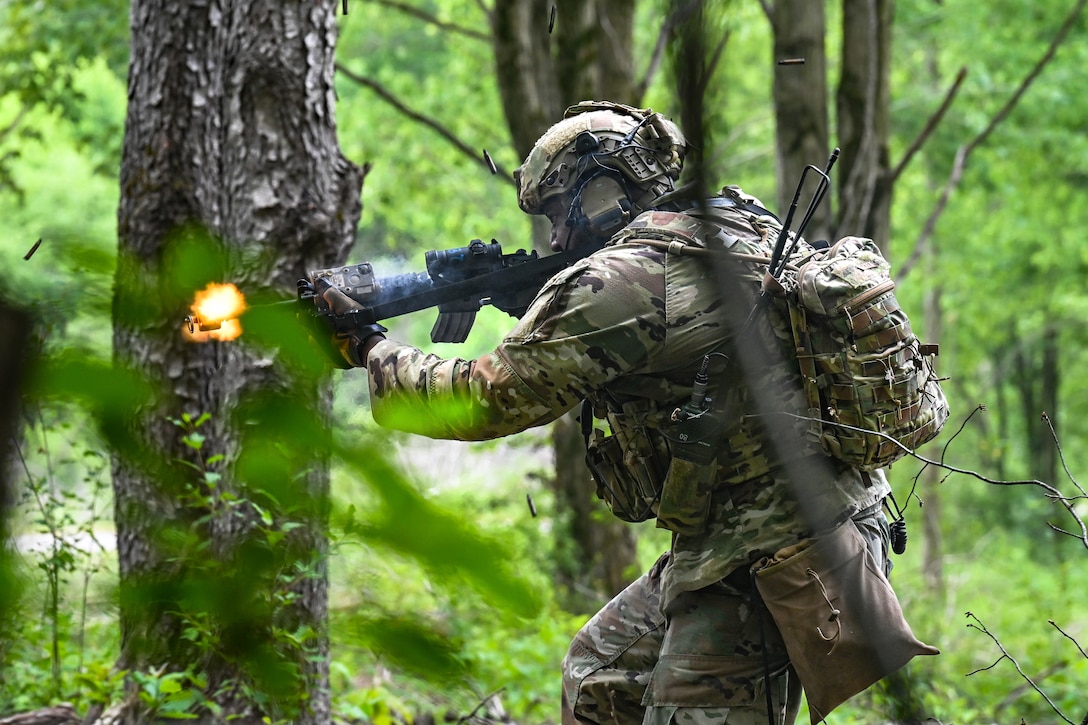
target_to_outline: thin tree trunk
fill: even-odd
[[[825,41],[826,25],[824,3],[807,0],[777,0],[771,13],[774,69],[773,92],[776,132],[778,207],[780,216],[784,218],[790,206],[798,182],[805,167],[811,164],[822,170],[829,155],[828,97]],[[805,234],[809,239],[828,239],[831,234],[831,204],[825,202],[813,217]],[[816,177],[810,172],[805,192],[799,200],[798,222],[810,199]],[[803,64],[780,65],[777,61],[803,59]]]
[[[594,496],[585,493],[593,487],[584,463],[585,448],[577,418],[571,413],[553,424],[553,438],[556,455],[556,476],[558,480],[571,481],[575,485],[556,487],[556,518],[566,524],[560,528],[570,534],[557,541],[557,580],[561,588],[564,605],[570,612],[593,612],[601,606],[602,601],[622,591],[632,579],[632,566],[636,556],[635,541],[629,525],[610,521],[611,516]],[[585,559],[587,551],[595,552],[589,559]]]
[[[259,581],[238,557],[236,546],[253,535],[253,518],[225,513],[208,517],[181,504],[185,481],[163,479],[165,469],[147,463],[195,459],[169,416],[210,414],[202,456],[223,456],[222,470],[231,472],[242,436],[232,412],[261,391],[327,404],[327,387],[314,381],[289,380],[271,358],[235,343],[186,344],[178,325],[199,279],[231,280],[252,296],[267,290],[290,291],[303,271],[339,263],[351,244],[361,208],[362,170],[342,158],[336,139],[333,56],[337,31],[335,2],[281,3],[270,0],[210,0],[188,3],[134,0],[131,11],[132,48],[118,218],[119,258],[114,297],[114,356],[116,364],[133,369],[156,384],[160,398],[130,422],[143,448],[143,456],[115,455],[113,470],[121,586],[122,668],[186,670],[195,649],[181,638],[188,624],[176,615],[180,601],[203,585],[228,591],[229,581],[201,581],[203,563],[175,559],[167,543],[196,529],[211,539],[207,552],[233,561],[239,589],[228,604],[272,608],[268,616],[219,621],[221,643],[196,648],[224,715],[258,716],[237,685],[258,675],[243,666],[245,650],[269,626],[307,625],[316,630],[301,667],[309,700],[295,722],[328,721],[325,540],[327,466],[314,461],[308,473],[284,470],[305,493],[298,498],[306,504],[292,513],[306,524],[288,539],[290,553],[309,560],[309,573],[290,582],[291,604],[269,605],[270,593],[244,590]],[[218,275],[183,265],[183,248],[202,248],[220,267]],[[219,494],[246,495],[226,474]]]
[[[2,613],[14,612],[20,585],[15,575],[13,556],[14,549],[8,546],[11,530],[8,514],[16,499],[12,464],[15,442],[18,438],[18,417],[22,387],[29,357],[32,323],[29,315],[0,301],[0,547],[0,609]],[[0,638],[7,639],[6,627],[16,624],[0,614]],[[0,646],[0,668],[4,667],[5,648]]]
[[[935,466],[928,466],[924,472],[922,481],[921,496],[924,505],[921,509],[923,533],[923,573],[928,589],[943,597],[945,590],[945,580],[943,568],[943,540],[941,528],[941,499],[940,480],[943,472]],[[927,343],[938,344],[941,337],[943,322],[941,302],[941,289],[937,287],[926,292],[924,302],[924,317]],[[936,267],[936,260],[932,258],[929,262],[929,267]],[[903,502],[905,506],[911,502]]]
[[[519,157],[524,158],[547,128],[560,119],[567,105],[593,99],[635,103],[632,55],[634,0],[559,0],[497,0],[492,15],[493,48],[501,99],[513,143]],[[635,537],[630,527],[617,519],[602,516],[584,460],[584,446],[579,429],[569,418],[553,425],[553,443],[557,464],[553,487],[565,526],[557,527],[556,535],[560,549],[570,549],[569,565],[555,572],[564,590],[571,594],[565,604],[572,609],[586,610],[595,595],[598,604],[622,588],[635,560]],[[546,254],[549,229],[541,220],[534,220],[534,247]]]
[[[894,0],[843,0],[843,30],[842,71],[837,96],[837,131],[841,153],[837,177],[841,200],[835,231],[841,234],[853,234],[872,238],[884,252],[888,251],[892,189],[889,149],[889,110],[890,54]]]
[[[1039,455],[1039,474],[1042,480],[1054,483],[1058,482],[1059,468],[1058,446],[1060,439],[1055,441],[1050,430],[1051,425],[1056,436],[1058,429],[1059,414],[1060,356],[1060,337],[1057,327],[1053,324],[1048,324],[1044,332],[1041,371],[1040,393],[1042,409],[1033,425],[1041,429]],[[1044,412],[1049,418],[1050,424],[1040,418]]]
[[[1037,420],[1041,409],[1038,401],[1037,370],[1033,357],[1032,350],[1024,340],[1014,333],[1013,372],[1012,379],[1018,394],[1021,414],[1026,435],[1025,443],[1028,451],[1036,453],[1040,450],[1042,438]]]
[[[560,96],[556,64],[552,57],[552,37],[549,31],[550,14],[553,3],[549,0],[496,0],[492,15],[492,32],[495,66],[499,90],[508,126],[514,146],[520,157],[526,156],[541,133],[559,118],[564,108],[564,101]],[[557,22],[561,32],[565,22],[558,20],[557,14]]]

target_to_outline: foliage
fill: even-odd
[[[109,672],[108,664],[115,653],[116,637],[113,625],[103,627],[104,615],[109,616],[108,586],[103,582],[115,574],[109,560],[111,555],[108,534],[110,496],[105,462],[97,441],[87,439],[81,426],[72,424],[81,417],[75,410],[37,407],[23,439],[14,443],[23,485],[15,532],[24,588],[2,643],[0,647],[0,660],[10,665],[0,676],[0,709],[27,709],[39,703],[63,700],[92,703],[112,701],[120,691],[119,675]]]
[[[334,663],[334,704],[342,714],[385,704],[390,710],[418,714],[468,713],[482,703],[488,694],[498,692],[505,710],[518,722],[544,722],[556,712],[558,691],[556,674],[567,643],[581,620],[559,611],[547,593],[547,572],[540,568],[546,550],[525,551],[518,538],[536,538],[523,506],[465,492],[464,497],[482,505],[480,509],[509,520],[505,526],[494,527],[481,520],[480,525],[502,537],[523,575],[533,581],[533,589],[546,604],[532,617],[511,616],[466,585],[442,584],[443,576],[412,574],[418,568],[406,558],[368,546],[340,542],[335,559],[332,612]],[[369,617],[395,616],[406,611],[447,641],[453,658],[445,668],[436,668],[433,662],[405,661],[402,648],[376,648],[369,632],[360,629],[361,614],[367,612]]]
[[[85,90],[84,107],[112,120],[100,126],[89,116],[77,124],[41,107],[34,107],[25,118],[43,133],[41,139],[18,143],[0,140],[0,155],[15,144],[20,152],[9,166],[22,196],[0,187],[0,200],[5,232],[0,241],[6,271],[0,278],[0,296],[33,310],[39,318],[42,338],[47,348],[62,340],[73,347],[102,354],[108,350],[110,297],[116,242],[117,179],[103,173],[106,166],[116,170],[119,160],[119,145],[102,144],[90,155],[79,139],[78,124],[87,123],[87,136],[110,133],[123,119],[124,86],[98,63],[77,72],[72,82]],[[0,97],[0,116],[15,111],[12,97]]]
[[[23,142],[50,138],[26,114],[36,108],[45,108],[59,113],[95,134],[103,146],[84,145],[89,155],[97,154],[101,149],[120,149],[120,135],[107,136],[98,132],[111,130],[93,104],[87,104],[86,90],[79,82],[79,77],[89,66],[98,63],[107,65],[112,75],[123,77],[127,56],[127,2],[120,0],[86,3],[70,0],[46,4],[29,0],[7,0],[0,4],[0,98],[14,104],[14,111],[0,117],[0,146],[10,135]],[[0,154],[0,191],[9,188],[21,191],[10,163],[19,153],[17,147]]]
[[[434,130],[407,121],[401,113],[380,100],[372,90],[354,83],[344,73],[337,76],[339,137],[346,156],[371,166],[364,185],[364,208],[355,255],[364,258],[392,251],[411,258],[425,250],[462,246],[474,238],[498,240],[506,249],[531,248],[528,219],[518,210],[508,173],[520,163],[511,149],[492,73],[479,72],[491,64],[489,42],[463,33],[443,33],[413,17],[374,3],[361,3],[342,18],[337,53],[340,63],[353,73],[373,80],[412,108],[437,122],[481,155],[485,149],[508,177],[490,174],[480,158],[474,161],[455,149]],[[462,1],[441,3],[440,16],[484,34],[489,30],[480,4]]]
[[[122,424],[150,393],[146,383],[102,363],[63,355],[46,357],[36,377],[35,393],[46,400],[61,398],[86,404],[112,449],[162,476],[163,485],[175,487],[182,517],[162,524],[157,542],[169,567],[122,596],[153,597],[157,606],[167,606],[179,622],[191,668],[180,671],[153,668],[129,674],[148,710],[162,717],[216,715],[214,693],[221,688],[240,688],[260,710],[288,717],[306,700],[298,688],[298,669],[313,652],[311,633],[288,616],[296,580],[314,576],[319,563],[311,559],[321,553],[293,539],[314,504],[289,489],[268,486],[279,479],[272,471],[298,471],[300,463],[329,448],[329,431],[306,415],[309,401],[265,400],[243,406],[255,432],[244,439],[236,471],[241,480],[263,481],[261,486],[222,488],[221,456],[203,456],[206,441],[202,429],[211,416],[182,413],[175,421],[194,459],[178,462],[192,473],[180,478],[146,456]],[[335,442],[333,452],[349,472],[369,484],[372,505],[361,515],[350,509],[337,514],[345,539],[395,552],[419,564],[447,585],[478,588],[496,609],[530,617],[538,607],[537,598],[514,573],[502,545],[461,522],[460,518],[420,496],[396,468],[384,462],[386,455],[374,440]],[[441,675],[462,669],[446,639],[400,613],[359,616],[350,623],[374,649],[391,653],[398,662]],[[247,319],[247,332],[257,344],[279,341],[284,319],[257,315]],[[228,554],[209,550],[206,528],[226,520],[238,531],[235,549]],[[241,662],[247,678],[239,681],[215,681],[198,664],[215,658]],[[404,528],[403,520],[415,521],[419,528]]]
[[[36,558],[36,565],[44,577],[44,627],[48,634],[48,648],[51,674],[49,692],[54,698],[61,692],[64,680],[62,650],[69,640],[82,641],[87,611],[89,583],[102,568],[102,555],[106,549],[95,532],[106,515],[101,504],[109,485],[103,473],[107,462],[96,449],[83,450],[80,461],[63,455],[55,462],[40,408],[37,413],[37,426],[28,429],[28,434],[42,436],[38,446],[45,469],[40,472],[31,471],[21,443],[16,443],[16,452],[26,478],[23,503],[37,531],[44,536],[42,550]],[[78,618],[66,617],[67,607],[62,606],[63,591],[77,575],[81,579],[76,597]],[[65,473],[71,474],[72,469],[83,472],[83,480],[74,483],[62,481]],[[74,631],[74,637],[63,636],[70,629]],[[78,446],[82,441],[71,441]]]
[[[1085,262],[1075,231],[1088,223],[1082,190],[1088,150],[1070,115],[1069,84],[1084,60],[1083,20],[1036,80],[1021,103],[970,158],[962,180],[929,240],[933,258],[904,282],[902,299],[924,331],[922,293],[937,295],[942,309],[940,370],[951,378],[947,385],[954,411],[950,428],[967,423],[949,454],[949,462],[1006,479],[1057,477],[1049,483],[1063,488],[1072,482],[1046,467],[1047,454],[1060,451],[1074,476],[1088,465],[1079,442],[1086,432],[1080,410],[1084,393],[1076,382],[1084,363],[1082,311],[1087,300],[1080,282]],[[897,187],[893,263],[911,255],[937,196],[952,172],[956,151],[982,132],[1043,53],[1069,8],[1062,2],[1041,3],[1029,8],[1016,3],[993,3],[985,9],[914,2],[899,5],[894,101],[898,143],[902,149],[922,131],[961,65],[968,73],[945,122],[939,125]],[[995,528],[1028,531],[1044,526],[1053,505],[1024,487],[1004,489],[999,497],[982,486],[960,484],[943,488],[944,511],[972,512],[970,516],[946,516],[943,527],[953,551],[962,551]],[[1049,344],[1057,351],[1057,404],[1041,401]],[[1041,565],[1062,563],[1066,555],[1048,539],[1046,546],[1031,546]],[[1055,426],[1055,435],[1042,418],[1044,411]]]

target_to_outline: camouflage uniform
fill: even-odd
[[[552,421],[588,398],[622,445],[625,462],[659,479],[647,513],[656,514],[662,477],[670,465],[669,416],[692,394],[693,380],[705,355],[722,350],[723,340],[738,329],[729,311],[753,309],[756,285],[767,265],[746,259],[767,258],[777,225],[743,206],[750,199],[732,187],[697,219],[695,214],[650,211],[639,216],[603,248],[552,278],[496,350],[476,360],[443,359],[388,340],[375,345],[367,359],[374,416],[379,423],[432,437],[478,440],[503,436]],[[803,410],[794,362],[772,354],[764,365],[741,374],[737,361],[714,365],[711,374],[715,396],[727,405],[707,518],[675,525],[671,549],[651,570],[614,599],[578,633],[564,663],[563,722],[766,723],[765,674],[771,672],[775,711],[795,708],[799,687],[788,679],[788,659],[774,624],[753,600],[747,566],[756,559],[798,541],[830,522],[854,518],[878,562],[886,562],[887,527],[878,507],[889,489],[882,475],[867,477],[824,456],[801,422],[792,425],[793,444],[774,449],[757,413],[769,404],[750,393],[760,389],[778,410]],[[780,352],[791,332],[773,305],[743,330],[739,344]],[[715,248],[735,254],[726,275],[708,257],[685,253],[698,248]]]

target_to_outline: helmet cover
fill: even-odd
[[[687,143],[678,127],[670,120],[652,111],[605,101],[584,101],[567,109],[563,118],[541,136],[520,168],[515,171],[519,205],[528,214],[541,214],[544,203],[552,198],[572,194],[587,179],[608,170],[623,177],[635,203],[645,206],[648,201],[672,188],[681,171]]]

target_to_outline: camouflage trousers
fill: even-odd
[[[792,724],[797,717],[802,689],[791,667],[780,632],[754,592],[747,571],[741,570],[701,590],[683,593],[663,608],[661,601],[661,576],[669,558],[666,552],[648,572],[613,599],[578,632],[563,663],[563,724],[592,723],[663,725],[674,723],[697,725],[743,725]],[[878,508],[854,519],[877,563],[888,571],[888,525]],[[767,684],[772,708],[768,713]]]

